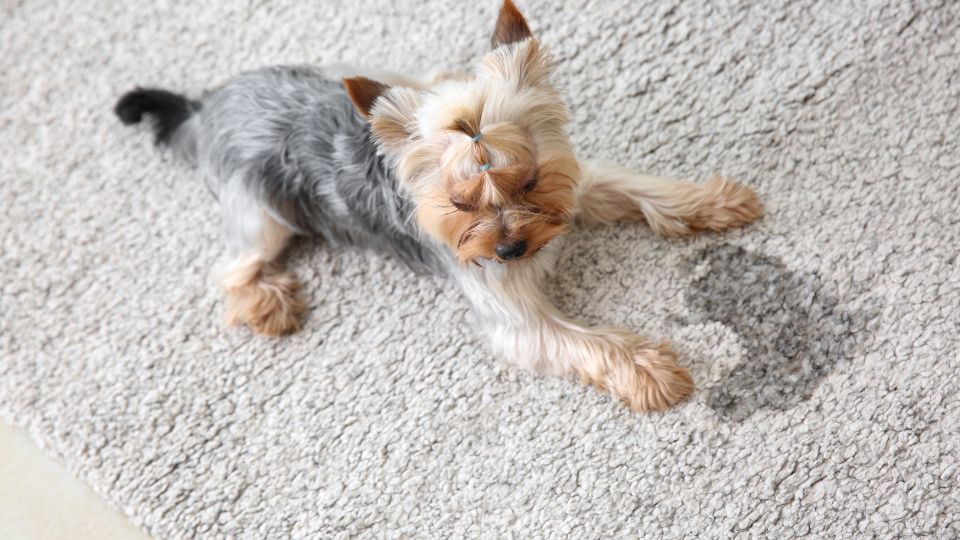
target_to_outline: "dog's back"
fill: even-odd
[[[327,77],[321,69],[308,66],[275,66],[244,73],[207,95],[198,103],[164,90],[136,89],[119,100],[115,111],[126,124],[138,122],[144,114],[152,116],[158,144],[170,145],[178,155],[198,165],[211,191],[221,199],[246,201],[249,197],[235,197],[238,190],[260,201],[273,218],[297,232],[320,235],[332,243],[355,245],[389,251],[411,266],[439,268],[435,247],[423,239],[410,215],[414,209],[409,199],[400,194],[395,176],[376,151],[367,122],[357,114],[341,82]]]

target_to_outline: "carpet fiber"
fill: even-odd
[[[960,2],[798,1],[772,8],[767,2],[618,0],[577,3],[520,2],[535,33],[552,46],[560,62],[555,77],[573,109],[572,137],[582,156],[606,158],[661,175],[702,180],[715,172],[736,178],[758,190],[768,210],[764,220],[732,234],[668,241],[655,238],[643,224],[580,230],[567,239],[551,295],[569,313],[672,340],[698,385],[693,397],[667,413],[638,415],[576,381],[531,375],[495,362],[470,327],[466,303],[440,279],[414,276],[390,258],[299,241],[290,257],[311,302],[305,328],[290,339],[264,339],[222,324],[220,297],[208,274],[221,253],[216,206],[193,171],[152,148],[148,132],[122,127],[110,112],[116,97],[136,84],[162,86],[196,95],[242,70],[275,63],[350,61],[399,69],[465,68],[484,51],[497,9],[496,1],[222,2],[5,2],[0,17],[0,411],[151,534],[161,538],[240,536],[729,537],[960,536],[960,363],[957,334],[960,329]]]

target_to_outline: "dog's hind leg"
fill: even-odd
[[[714,178],[702,184],[643,175],[628,168],[593,162],[581,163],[582,177],[578,202],[578,213],[580,220],[589,223],[610,223],[626,220],[645,220],[656,233],[665,236],[683,236],[698,230],[722,231],[741,226],[762,216],[762,206],[756,195],[750,188],[731,180]]]
[[[283,335],[298,330],[305,305],[300,295],[300,284],[296,277],[282,268],[279,260],[294,233],[290,228],[274,219],[257,198],[249,193],[241,181],[235,180],[224,185],[220,192],[220,200],[228,244],[228,258],[216,274],[226,293],[226,321],[230,324],[246,324],[256,333],[273,336]]]

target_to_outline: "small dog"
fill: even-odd
[[[503,2],[492,38],[492,47],[470,76],[439,75],[421,79],[384,72],[359,76],[344,68],[269,67],[241,75],[197,102],[164,90],[136,89],[121,97],[114,110],[125,125],[150,117],[158,144],[170,145],[178,155],[197,166],[222,207],[229,257],[219,276],[227,296],[227,321],[246,324],[259,334],[280,335],[297,330],[305,307],[296,277],[282,268],[278,260],[293,235],[317,235],[336,245],[357,245],[385,251],[414,268],[445,274],[457,284],[474,309],[479,330],[499,356],[523,368],[559,375],[572,373],[637,410],[663,410],[693,392],[692,379],[665,343],[656,343],[619,328],[586,326],[562,314],[542,293],[542,283],[555,264],[560,238],[574,222],[608,224],[622,220],[644,220],[661,236],[683,236],[697,230],[723,231],[757,219],[763,211],[753,190],[728,180],[714,179],[701,185],[646,176],[622,167],[578,161],[566,133],[568,114],[563,99],[549,81],[553,60],[510,0]]]

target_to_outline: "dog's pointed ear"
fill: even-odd
[[[369,120],[372,134],[382,150],[391,153],[401,152],[409,143],[417,139],[416,112],[420,104],[420,94],[413,89],[402,87],[393,87],[362,77],[343,78],[343,83],[356,109]]]
[[[511,0],[504,0],[499,13],[494,32],[491,39],[492,47],[495,48],[525,40],[533,37],[532,33],[524,17],[516,7]]]
[[[351,100],[358,111],[365,117],[369,118],[374,104],[378,98],[389,90],[389,86],[364,77],[343,78],[343,83]]]

